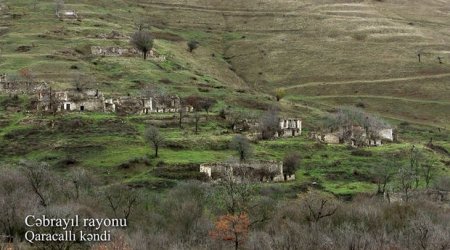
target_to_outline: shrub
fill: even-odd
[[[358,150],[353,150],[351,153],[351,155],[356,156],[367,157],[371,157],[373,152],[360,149],[356,149]]]

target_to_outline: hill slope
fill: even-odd
[[[357,100],[364,103],[367,109],[390,117],[449,128],[450,68],[450,0],[408,1],[337,1],[333,0],[313,1],[221,1],[215,0],[123,1],[66,1],[66,8],[76,10],[82,18],[82,22],[61,22],[54,17],[54,1],[42,1],[34,8],[33,1],[21,0],[17,1],[3,1],[2,8],[3,17],[1,46],[2,52],[0,67],[2,72],[11,73],[25,67],[31,68],[41,78],[53,80],[59,88],[67,88],[75,75],[81,71],[95,77],[98,87],[107,91],[130,92],[139,90],[143,83],[157,83],[161,80],[172,82],[168,88],[176,92],[192,93],[204,83],[242,89],[248,88],[256,92],[271,93],[275,87],[287,87],[293,96],[323,96],[315,99],[303,98],[304,102],[314,106],[318,102],[326,105],[351,104]],[[110,45],[129,46],[127,36],[131,34],[137,21],[149,22],[157,38],[156,43],[157,51],[168,56],[169,60],[165,63],[141,63],[138,58],[97,58],[90,55],[89,47]],[[191,54],[186,51],[186,40],[195,39],[201,41],[201,48]],[[112,40],[98,38],[98,34],[107,34],[114,30],[126,37]],[[400,110],[404,107],[414,107],[414,112],[395,112],[383,104],[388,97],[390,106],[394,105]],[[436,113],[430,112],[430,106],[420,101],[430,101],[438,104]],[[31,46],[30,51],[24,52],[17,51],[19,46]],[[443,64],[439,64],[437,57],[442,57]],[[69,69],[76,64],[79,70]],[[421,64],[416,55],[421,53]]]

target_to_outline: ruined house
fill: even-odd
[[[284,175],[283,170],[283,163],[275,161],[255,161],[253,162],[248,162],[242,163],[238,162],[228,163],[223,163],[201,164],[200,167],[200,172],[204,173],[212,180],[219,180],[225,176],[225,175],[230,174],[238,181],[245,179],[256,182],[272,182],[270,181],[279,182],[286,181],[295,180],[295,175],[290,176]]]
[[[342,144],[346,143],[352,146],[358,147],[363,146],[381,146],[385,142],[390,142],[394,141],[394,132],[392,128],[382,128],[371,131],[360,126],[352,126],[349,128],[341,128],[337,131],[320,133],[321,132],[312,133],[311,138],[315,139],[322,142],[329,144]]]
[[[299,119],[295,118],[283,118],[285,119],[280,119],[279,124],[279,130],[277,136],[278,137],[293,137],[301,135],[302,123],[303,122]]]
[[[37,107],[38,111],[46,111],[54,109],[57,111],[86,111],[105,112],[105,101],[103,94],[97,90],[87,90],[81,91],[77,90],[59,91],[52,91],[52,89],[46,89],[38,92],[38,105]]]
[[[97,89],[54,91],[50,88],[41,90],[37,92],[37,111],[46,111],[53,110],[58,112],[61,111],[78,111],[107,112],[125,114],[149,114],[155,112],[161,113],[178,112],[180,108],[185,108],[187,112],[192,112],[193,108],[191,107],[181,107],[179,96],[168,96],[163,99],[144,96],[125,96],[105,98],[104,94]]]
[[[35,107],[37,111],[51,111],[55,112],[68,111],[78,111],[107,112],[126,114],[149,114],[154,112],[163,113],[173,113],[177,112],[182,108],[187,112],[193,112],[193,106],[185,106],[181,105],[181,98],[175,95],[159,95],[155,97],[149,96],[130,96],[110,97],[106,98],[103,93],[96,89],[72,89],[61,91],[52,90],[45,82],[16,80],[10,81],[5,74],[0,74],[0,93],[35,96]]]
[[[184,108],[186,113],[187,112],[193,112],[193,107],[188,105],[182,105],[180,97],[175,95],[158,95],[153,98],[153,111],[151,112],[164,113],[174,113],[178,112],[180,108]]]
[[[153,105],[153,98],[149,97],[139,97],[124,96],[117,98],[112,98],[105,101],[105,109],[110,110],[110,112],[116,112],[124,114],[148,114],[154,112]]]

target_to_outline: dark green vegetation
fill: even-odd
[[[274,105],[279,105],[282,116],[303,118],[303,135],[296,138],[252,142],[252,159],[282,161],[289,152],[299,153],[301,159],[294,182],[276,184],[263,183],[255,186],[261,195],[252,195],[263,200],[269,196],[271,206],[291,201],[308,188],[315,188],[346,198],[362,193],[374,194],[384,188],[394,192],[403,192],[399,176],[391,177],[387,188],[382,185],[384,166],[391,166],[396,175],[403,167],[411,165],[411,149],[414,145],[421,152],[419,189],[426,187],[426,166],[434,166],[430,187],[436,187],[440,176],[449,176],[450,126],[450,63],[449,2],[440,0],[368,1],[306,0],[302,1],[174,0],[155,1],[129,0],[65,0],[65,9],[77,10],[80,19],[61,21],[55,18],[55,1],[3,0],[0,4],[0,72],[16,76],[21,69],[30,69],[35,78],[47,81],[56,91],[73,87],[80,73],[91,79],[85,87],[97,88],[107,94],[136,95],[145,88],[154,86],[181,97],[198,96],[218,101],[206,112],[186,114],[180,130],[178,114],[153,114],[141,116],[122,116],[99,113],[78,113],[50,115],[27,112],[32,98],[24,96],[0,96],[0,163],[15,168],[22,159],[48,163],[50,170],[66,177],[72,171],[85,170],[97,180],[94,184],[104,189],[117,185],[158,197],[169,197],[163,201],[144,199],[140,204],[148,209],[132,219],[140,221],[152,211],[151,220],[163,224],[168,233],[175,235],[178,211],[192,211],[188,205],[201,206],[199,218],[223,215],[222,210],[205,213],[216,208],[209,204],[191,204],[189,198],[178,206],[173,200],[186,194],[175,187],[190,179],[204,181],[205,177],[197,172],[199,163],[226,161],[237,153],[228,146],[235,134],[230,130],[230,121],[221,118],[222,110],[242,110],[253,117],[259,117]],[[341,105],[355,106],[382,117],[398,129],[399,141],[382,147],[356,149],[341,145],[322,145],[308,138],[308,133],[319,128],[321,118]],[[371,232],[383,234],[379,221],[389,224],[387,234],[405,225],[390,216],[413,218],[412,223],[431,223],[419,215],[424,211],[436,210],[435,204],[389,205],[365,200],[353,210],[361,211],[372,205],[377,208],[372,219],[379,225]],[[140,57],[104,57],[91,55],[91,46],[109,46],[132,47],[129,38],[140,27],[149,30],[154,39],[153,46],[157,53],[166,57],[167,61],[144,60]],[[331,230],[331,224],[343,226],[342,235],[327,235],[333,239],[372,228],[372,221],[361,225],[362,229],[341,224],[345,216],[332,219],[314,230]],[[157,158],[143,134],[149,125],[154,125],[165,139]],[[299,215],[286,222],[296,232],[309,231],[305,217]],[[280,232],[271,221],[254,230],[253,241],[267,237],[262,231]],[[179,233],[190,240],[194,234],[206,237],[212,227],[210,219],[198,234]],[[438,229],[448,218],[436,216],[432,219]],[[301,244],[319,244],[315,234]],[[120,36],[114,39],[103,38],[117,32]],[[166,208],[173,206],[172,214],[163,214]],[[285,215],[271,213],[272,220]],[[260,218],[249,213],[251,221]],[[109,208],[98,209],[109,215]],[[153,229],[142,229],[145,236]],[[71,199],[61,198],[58,205]],[[405,249],[411,246],[399,242]],[[337,212],[352,211],[345,208]],[[421,63],[416,59],[421,53]],[[289,216],[297,216],[292,210]],[[437,59],[442,56],[442,65]]]

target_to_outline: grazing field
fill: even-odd
[[[430,134],[422,137],[407,136],[400,148],[408,148],[410,142],[423,145],[432,137],[447,148],[448,137],[442,138],[436,134],[448,132],[450,121],[450,62],[449,1],[411,1],[405,2],[383,1],[193,1],[65,1],[65,8],[76,10],[81,20],[61,21],[54,16],[54,1],[42,1],[37,4],[27,0],[9,1],[1,1],[2,23],[0,72],[14,75],[22,68],[30,69],[37,79],[43,79],[56,89],[71,88],[77,75],[84,74],[90,77],[88,88],[97,88],[108,94],[137,94],[145,87],[156,86],[181,96],[198,95],[212,97],[219,101],[210,116],[227,107],[242,108],[259,114],[274,104],[272,94],[275,88],[286,88],[287,96],[280,102],[283,114],[303,119],[306,130],[298,140],[287,141],[290,150],[298,150],[305,146],[313,147],[314,142],[306,137],[330,110],[343,105],[358,106],[398,124],[409,123],[430,128]],[[6,124],[1,127],[3,158],[11,163],[23,157],[57,162],[65,157],[84,158],[76,164],[96,169],[113,168],[132,159],[147,156],[150,150],[141,137],[146,125],[153,120],[168,119],[176,123],[176,113],[165,117],[118,117],[114,115],[88,114],[60,117],[35,117],[29,114],[4,114],[2,119]],[[169,149],[162,151],[160,161],[172,163],[199,163],[229,159],[228,142],[233,135],[219,133],[228,129],[213,117],[201,125],[202,134],[196,135],[190,129],[181,131],[175,127],[163,129],[171,141]],[[145,61],[138,57],[104,57],[91,55],[90,46],[130,46],[129,38],[139,21],[148,25],[155,37],[155,51],[167,58],[165,62]],[[256,144],[255,158],[281,159],[285,150],[277,149],[284,141]],[[45,127],[45,121],[54,119],[61,123],[79,120],[72,130]],[[186,42],[193,39],[200,41],[200,47],[190,54],[186,47]],[[104,38],[113,31],[121,35],[115,39]],[[356,185],[355,190],[368,190],[370,186]],[[314,168],[312,160],[305,160],[305,165]],[[381,152],[391,152],[391,147],[384,147]],[[339,160],[332,153],[329,162]],[[339,189],[335,186],[327,185],[330,191]],[[351,161],[341,163],[347,168]],[[26,143],[32,137],[33,143]]]

